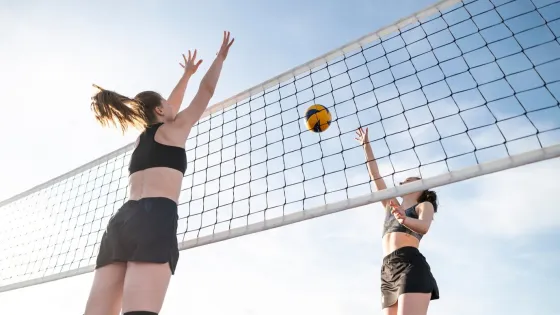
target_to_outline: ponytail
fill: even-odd
[[[434,212],[437,212],[438,205],[437,202],[437,195],[434,191],[428,190],[426,190],[422,192],[417,201],[419,203],[425,202],[429,202],[433,205],[434,209]]]
[[[143,104],[139,100],[131,99],[115,92],[103,89],[94,84],[94,87],[100,90],[91,98],[92,100],[91,107],[95,115],[96,120],[103,126],[107,126],[111,123],[117,128],[119,124],[123,133],[130,127],[142,128],[148,126],[148,121]]]

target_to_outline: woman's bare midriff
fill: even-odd
[[[383,256],[385,256],[400,248],[409,246],[418,248],[420,243],[418,239],[411,235],[405,233],[399,232],[392,232],[384,235],[382,241],[383,252]]]
[[[129,177],[129,200],[138,200],[143,198],[156,197],[162,197],[170,199],[177,203],[180,195],[181,188],[183,177],[182,173],[174,169],[162,167],[156,167],[136,172]]]

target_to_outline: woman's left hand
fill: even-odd
[[[230,32],[228,31],[224,31],[223,37],[223,41],[220,49],[218,53],[217,54],[218,57],[222,58],[222,60],[225,60],[226,59],[230,48],[234,42],[234,38],[230,40]]]
[[[185,71],[185,74],[189,75],[193,75],[198,69],[198,68],[202,62],[202,60],[199,60],[199,61],[195,63],[196,58],[197,54],[197,50],[195,49],[193,54],[191,56],[191,52],[189,49],[188,54],[188,59],[183,53],[184,64],[180,63],[181,67],[183,67]]]
[[[390,201],[391,213],[394,217],[395,217],[400,224],[403,224],[406,218],[406,215],[404,211],[401,206],[396,203],[392,200]]]

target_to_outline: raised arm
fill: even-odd
[[[183,74],[175,87],[172,91],[167,100],[172,107],[174,111],[172,116],[175,116],[179,110],[183,101],[185,92],[189,81],[193,74],[195,73],[202,62],[200,59],[196,64],[195,62],[197,54],[197,50],[196,49],[192,55],[190,49],[188,52],[188,58],[183,54],[184,63],[179,63],[184,70]]]
[[[234,41],[233,38],[230,42],[230,32],[224,32],[224,36],[221,48],[209,69],[201,81],[198,91],[191,102],[189,106],[177,114],[174,125],[184,130],[187,135],[193,125],[198,121],[203,113],[206,109],[214,93],[218,80],[220,76],[223,63],[227,57],[230,48]]]
[[[370,177],[374,182],[378,191],[387,189],[386,184],[380,174],[369,140],[368,133],[368,129],[359,128],[357,131],[357,136],[356,140],[361,144],[364,150],[366,158],[366,163],[369,173]],[[390,201],[392,201],[399,205],[397,198],[391,198],[393,199],[382,200],[382,205],[386,208]]]

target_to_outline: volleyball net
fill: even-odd
[[[192,130],[186,146],[188,165],[179,202],[178,239],[182,250],[257,232],[368,204],[407,193],[440,186],[474,177],[560,156],[560,0],[496,0],[454,1],[440,2],[420,12],[287,72],[209,108]],[[109,219],[127,198],[128,165],[133,145],[129,145],[66,174],[0,203],[0,292],[64,278],[92,271],[103,232]],[[378,192],[372,187],[362,147],[354,138],[358,127],[368,127],[372,147],[382,175],[389,188]],[[305,112],[314,103],[327,107],[333,116],[331,126],[323,133],[313,133],[305,128]],[[420,175],[423,180],[401,186],[394,185],[406,177]]]

